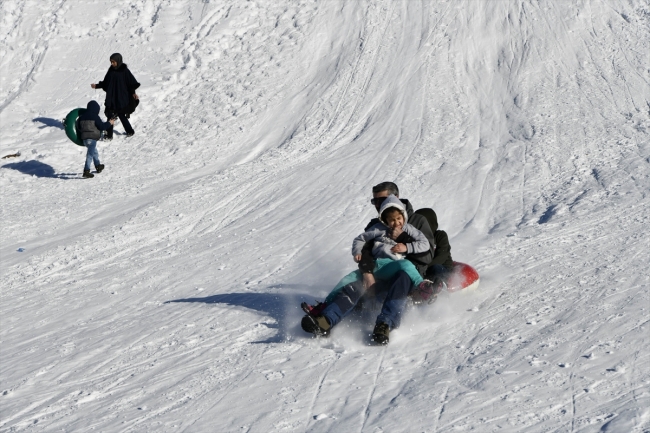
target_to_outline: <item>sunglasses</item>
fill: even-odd
[[[370,200],[371,204],[375,205],[376,206],[381,206],[381,204],[388,198],[386,197],[380,197],[376,198],[373,198]]]

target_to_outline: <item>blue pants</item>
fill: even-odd
[[[401,322],[401,317],[406,305],[408,295],[414,287],[409,276],[406,272],[399,272],[388,289],[382,307],[381,311],[377,318],[376,323],[385,323],[389,325],[389,329],[395,329],[399,327]]]
[[[377,319],[377,323],[385,323],[389,325],[390,329],[398,328],[401,321],[401,316],[407,301],[407,296],[414,286],[410,277],[407,272],[400,270],[389,284],[379,284],[377,285],[387,287],[381,312]],[[342,286],[338,291],[334,290],[326,300],[327,305],[322,314],[333,327],[352,311],[354,307],[365,293],[363,286],[362,280],[359,278]],[[343,278],[342,282],[355,273],[361,274],[358,270]]]
[[[337,291],[330,294],[331,296],[333,293],[332,299],[328,302],[326,299],[327,307],[323,310],[322,314],[333,328],[337,324],[346,316],[351,312],[364,294],[365,290],[361,279],[358,279],[343,286]]]
[[[385,258],[376,259],[375,267],[373,271],[373,275],[376,280],[381,280],[389,282],[401,271],[406,272],[415,286],[419,285],[424,280],[413,263],[407,260],[396,260]],[[331,303],[344,286],[358,281],[362,281],[362,275],[359,270],[355,270],[342,278],[326,298],[324,303]]]
[[[376,265],[373,274],[376,279],[381,280],[390,281],[401,271],[405,272],[410,278],[413,285],[417,286],[424,280],[413,263],[408,260],[394,260],[386,258],[376,259]]]
[[[95,163],[94,164],[96,168],[100,163],[99,156],[97,149],[97,141],[93,139],[84,139],[83,142],[84,146],[87,147],[87,151],[86,160],[84,168],[84,171],[90,171],[91,163]]]

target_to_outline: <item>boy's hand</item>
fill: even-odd
[[[354,255],[353,258],[356,263],[359,263],[361,261],[362,255],[360,254],[356,255]]]
[[[112,125],[116,124],[115,123],[115,119],[112,118],[107,121]]]
[[[405,244],[399,243],[393,247],[391,248],[391,252],[396,253],[405,253],[407,252],[407,248]]]
[[[93,83],[91,84],[91,88],[96,89],[96,85],[97,84]]]
[[[392,229],[391,229],[389,233],[389,237],[394,240],[396,240],[403,232],[402,228],[397,227]]]

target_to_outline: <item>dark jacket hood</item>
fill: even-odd
[[[95,100],[90,100],[87,105],[87,109],[89,113],[95,115],[99,115],[100,110],[100,106],[99,105]]]
[[[418,213],[425,217],[427,220],[430,226],[431,230],[435,233],[438,229],[438,225],[437,216],[434,210],[429,208],[425,208],[423,209],[418,210]]]
[[[435,212],[431,209],[422,209],[417,212],[426,218],[429,223],[432,233],[439,229],[438,228],[437,216]],[[406,212],[410,218],[413,216],[414,212],[413,206],[411,204],[408,199],[399,199],[404,205]]]
[[[119,69],[122,65],[123,64],[123,60],[121,54],[119,53],[115,53],[110,56],[110,60],[112,60],[116,62],[117,63],[117,67],[114,69]]]

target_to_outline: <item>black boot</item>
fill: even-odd
[[[315,317],[308,314],[303,317],[301,322],[301,326],[303,330],[316,336],[329,336],[331,326],[327,320],[324,316],[319,316]]]
[[[389,341],[389,334],[390,330],[388,324],[384,323],[378,323],[375,327],[373,332],[372,339],[376,344],[387,345]]]
[[[90,170],[84,170],[82,176],[84,178],[93,178],[94,176],[91,172],[90,174]]]
[[[101,173],[103,170],[105,166],[103,165],[105,164],[99,164],[95,166],[97,173]]]

